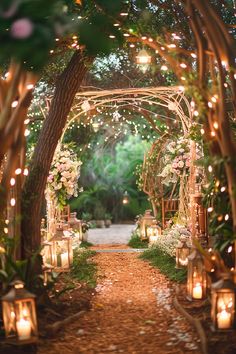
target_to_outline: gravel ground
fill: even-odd
[[[135,228],[135,225],[118,224],[114,224],[109,228],[102,228],[90,229],[88,232],[88,241],[94,244],[127,244],[131,236],[132,230],[136,229]]]
[[[98,253],[93,260],[98,264],[99,274],[98,283],[93,295],[92,308],[80,320],[67,326],[61,335],[61,339],[52,341],[45,347],[41,347],[39,354],[45,353],[50,354],[78,354],[83,353],[92,354],[115,353],[138,354],[199,354],[196,337],[188,323],[175,310],[172,305],[172,285],[158,270],[151,267],[148,263],[138,259],[138,253]]]

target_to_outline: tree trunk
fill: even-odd
[[[71,108],[75,95],[79,88],[83,79],[88,70],[88,65],[92,63],[93,59],[85,57],[81,51],[76,51],[73,55],[69,63],[66,68],[60,76],[57,81],[54,94],[48,115],[45,120],[35,149],[30,168],[30,174],[26,181],[22,198],[22,227],[21,225],[22,237],[23,257],[27,257],[35,251],[39,249],[41,243],[40,230],[41,209],[44,196],[44,192],[51,164],[57,145],[67,121],[67,117]]]

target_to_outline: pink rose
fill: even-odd
[[[33,23],[27,18],[24,18],[17,20],[11,25],[10,32],[12,37],[18,39],[23,39],[27,38],[32,34],[33,30]]]
[[[181,168],[185,167],[184,166],[184,162],[183,161],[179,161],[178,163],[178,167]]]
[[[178,165],[175,161],[172,165],[172,166],[174,169],[178,167]]]
[[[190,161],[188,159],[186,162],[186,166],[189,167],[190,167]]]

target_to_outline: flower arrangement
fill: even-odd
[[[171,228],[165,229],[162,236],[158,238],[153,247],[156,247],[165,253],[172,257],[176,257],[176,248],[180,238],[184,236],[188,241],[190,244],[190,237],[191,235],[187,228],[182,225],[176,224],[174,224]]]
[[[189,175],[190,163],[190,147],[189,140],[185,138],[181,138],[176,141],[172,141],[167,144],[164,156],[162,161],[164,166],[165,166],[159,176],[163,177],[162,184],[168,185],[171,183],[176,183],[179,177],[185,175],[185,176]]]
[[[80,167],[82,163],[78,160],[76,155],[68,146],[64,145],[59,147],[56,151],[54,157],[51,167],[49,175],[47,180],[48,184],[47,192],[49,192],[50,196],[55,198],[59,207],[66,205],[66,200],[72,197],[72,196],[77,197],[79,192],[78,187],[78,180],[80,173]]]

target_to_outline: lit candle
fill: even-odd
[[[200,283],[196,283],[196,284],[193,288],[193,298],[196,299],[202,299],[202,287]]]
[[[226,329],[231,327],[231,314],[224,309],[219,313],[218,312],[217,317],[218,327],[220,329]]]
[[[26,320],[22,318],[20,320],[16,322],[16,326],[18,334],[18,338],[21,340],[26,340],[30,338],[31,334],[31,325],[29,320]]]
[[[61,256],[61,266],[64,267],[69,267],[68,253],[66,252],[64,253],[62,253]]]

